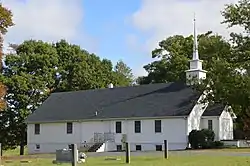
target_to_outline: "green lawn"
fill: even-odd
[[[249,166],[250,164],[250,158],[248,157],[231,157],[221,156],[214,157],[208,156],[202,156],[198,155],[200,156],[172,156],[167,160],[164,159],[159,157],[132,157],[131,159],[131,163],[128,165],[135,166],[143,166],[141,165],[150,166]],[[103,157],[91,157],[93,158],[88,158],[86,163],[84,164],[77,164],[80,166],[80,165],[89,166],[99,166],[103,165],[112,166],[126,165],[123,157],[120,161],[108,161]],[[37,159],[31,161],[33,162],[29,163],[23,163],[20,165],[35,166],[52,166],[52,159]],[[8,163],[2,162],[5,166],[20,166],[19,162]],[[66,166],[71,164],[61,164]]]
[[[244,153],[245,152],[250,153],[250,148],[224,148],[220,149],[208,149],[203,151],[218,151],[221,152],[219,151],[226,152],[237,152]]]
[[[19,146],[18,148],[11,150],[3,151],[3,156],[14,156],[19,155],[20,151],[20,150]],[[25,154],[27,154],[27,148],[25,148]]]
[[[173,166],[250,166],[250,157],[246,157],[240,156],[238,157],[218,155],[215,154],[214,156],[208,155],[201,153],[194,155],[175,155],[174,153],[170,153],[169,159],[167,160],[160,156],[154,157],[131,157],[131,163],[128,165],[135,166]],[[99,165],[113,166],[126,165],[124,157],[121,157],[121,160],[115,161],[105,160],[105,157],[88,157],[86,163],[77,165],[92,166],[101,166]],[[39,158],[37,159],[30,159],[30,163],[20,163],[20,159],[18,160],[13,160],[10,162],[2,160],[2,164],[5,166],[21,166],[19,165],[27,166],[49,166],[56,165],[52,163],[53,158],[47,159],[43,159]],[[244,148],[246,149],[229,149],[207,150],[201,150],[203,151],[216,152],[220,151],[227,152],[237,152],[242,153],[246,152],[250,153],[250,149]],[[9,151],[4,152],[4,156],[18,156],[19,148],[15,150]],[[72,164],[60,164],[63,166],[69,166]],[[26,159],[23,161],[27,161]],[[43,156],[45,155],[40,155]]]

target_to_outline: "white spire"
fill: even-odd
[[[194,24],[193,31],[194,35],[193,48],[193,55],[192,60],[188,61],[190,62],[190,66],[189,70],[186,70],[186,72],[187,84],[189,85],[193,84],[192,77],[197,78],[198,80],[207,78],[206,77],[206,71],[202,69],[202,60],[199,59],[198,48],[197,34],[196,27],[196,18],[194,13]]]
[[[195,12],[194,15],[194,30],[193,34],[194,32],[193,36],[194,34],[193,50],[193,60],[198,60],[199,59],[198,48],[197,36],[196,27],[196,21]]]

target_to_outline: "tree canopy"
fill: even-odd
[[[159,43],[159,48],[152,51],[152,58],[156,60],[149,64],[144,66],[144,68],[148,73],[147,77],[142,77],[139,82],[140,84],[157,83],[169,82],[178,81],[185,81],[186,77],[185,70],[189,69],[189,61],[192,57],[193,41],[193,37],[192,35],[185,37],[180,35],[176,35],[167,38]],[[204,60],[203,68],[209,71],[212,70],[214,61],[218,59],[224,59],[230,62],[231,58],[231,46],[222,36],[214,34],[210,31],[204,34],[200,34],[198,37],[199,46],[198,50],[199,50],[200,59]]]
[[[130,68],[121,60],[114,65],[107,59],[102,59],[98,56],[87,51],[77,45],[71,44],[64,40],[53,43],[48,43],[41,41],[29,40],[19,44],[10,44],[15,52],[6,55],[5,63],[6,67],[2,68],[2,73],[0,77],[0,109],[5,111],[0,111],[0,140],[3,144],[3,148],[13,148],[21,144],[21,154],[23,154],[23,148],[26,143],[26,133],[27,127],[24,120],[52,93],[56,92],[73,91],[102,88],[106,88],[109,83],[113,83],[116,86],[129,86],[133,81],[133,75]],[[238,127],[250,133],[250,39],[249,35],[250,31],[250,15],[248,14],[250,9],[250,4],[249,0],[239,0],[238,4],[232,4],[226,5],[222,14],[225,18],[222,24],[226,24],[230,27],[237,26],[243,27],[245,31],[241,33],[232,33],[229,41],[219,35],[209,31],[198,36],[200,59],[204,60],[203,68],[208,71],[206,80],[194,87],[200,91],[210,90],[213,92],[206,98],[211,102],[217,102],[232,106],[238,117]],[[152,56],[153,62],[143,67],[148,72],[147,76],[138,78],[138,84],[160,83],[164,83],[176,81],[185,81],[185,72],[189,67],[188,61],[192,58],[193,36],[174,35],[167,38],[159,42],[159,48],[152,51]],[[12,21],[12,12],[0,5],[0,32],[3,34],[7,33],[7,29],[15,24]],[[3,37],[1,36],[1,44],[0,57],[2,60],[2,47]],[[4,107],[5,100],[8,107]]]
[[[22,147],[26,144],[26,127],[25,120],[29,114],[33,112],[51,93],[56,92],[71,91],[93,89],[102,88],[106,88],[108,84],[112,82],[116,86],[124,86],[129,85],[128,77],[131,72],[130,68],[122,62],[119,62],[115,71],[111,61],[106,59],[102,59],[96,55],[90,53],[76,45],[71,44],[63,40],[52,44],[41,41],[30,40],[14,47],[15,53],[6,55],[5,63],[7,67],[3,69],[3,73],[1,79],[7,87],[7,94],[5,98],[8,103],[8,108],[2,115],[1,126],[5,126],[5,129],[0,131],[0,135],[6,136],[0,139],[5,147],[5,148],[14,147],[18,145]],[[7,136],[12,137],[14,132],[15,136],[13,139],[6,140]],[[8,123],[13,120],[13,124]]]
[[[237,114],[238,127],[250,133],[250,90],[250,39],[249,35],[250,31],[250,26],[249,22],[250,18],[249,12],[250,8],[250,4],[249,0],[241,0],[236,4],[230,4],[226,5],[224,10],[222,13],[225,19],[223,23],[228,25],[228,27],[238,26],[242,27],[245,31],[241,33],[231,33],[229,41],[218,35],[214,35],[211,31],[205,34],[201,34],[198,36],[199,44],[199,53],[200,59],[204,60],[203,68],[208,71],[206,80],[195,86],[197,90],[204,92],[206,90],[213,92],[205,98],[210,102],[215,102],[222,103],[226,105],[230,105]],[[143,67],[149,74],[145,77],[141,77],[137,80],[140,84],[179,81],[185,81],[185,72],[189,67],[188,59],[191,60],[192,52],[193,36],[189,36],[185,37],[180,35],[176,35],[159,42],[159,47],[152,52],[152,59],[161,58]]]
[[[118,84],[122,86],[130,85],[132,84],[134,80],[133,76],[132,69],[128,66],[121,60],[119,60],[115,66],[114,68],[115,74],[116,78],[117,76],[117,81],[119,81],[119,83]]]
[[[3,35],[7,33],[9,27],[10,27],[14,25],[12,18],[13,16],[11,11],[5,7],[0,3],[0,61],[1,59],[0,67],[0,71],[2,71],[2,67],[3,51]],[[0,81],[0,110],[2,110],[6,107],[6,103],[3,99],[6,93],[6,86],[2,83]]]

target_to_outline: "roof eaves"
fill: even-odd
[[[103,118],[91,119],[74,120],[62,120],[46,121],[26,121],[26,124],[44,123],[60,123],[64,122],[62,123],[73,122],[82,122],[99,121],[109,121],[126,120],[136,120],[141,119],[141,120],[158,119],[170,119],[181,118],[185,118],[189,115],[185,115],[183,116],[165,116],[149,117],[138,117],[122,118],[109,118],[101,119]]]

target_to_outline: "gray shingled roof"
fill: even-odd
[[[46,122],[61,121],[84,120],[98,119],[115,118],[147,117],[176,116],[188,116],[199,96],[194,90],[183,83],[160,83],[158,84],[153,84],[125,87],[115,87],[112,89],[101,89],[81,91],[67,92],[54,93],[32,114],[27,119],[27,123]]]
[[[221,104],[217,104],[217,103],[215,104],[209,104],[206,110],[203,114],[202,116],[220,116],[223,111],[225,107],[225,106]]]

